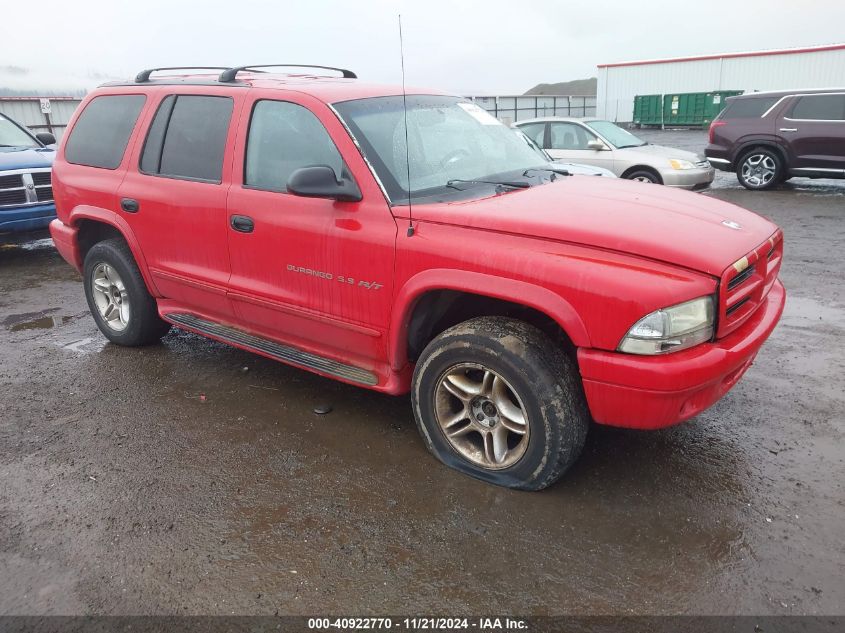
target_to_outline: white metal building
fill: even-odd
[[[41,132],[52,132],[58,141],[60,140],[73,113],[82,100],[78,97],[10,97],[2,96],[0,100],[0,112],[36,133]]]
[[[813,47],[707,55],[694,57],[603,64],[598,66],[597,103],[597,116],[619,122],[631,122],[635,95],[687,93],[723,90],[763,91],[767,90],[845,87],[845,43]]]

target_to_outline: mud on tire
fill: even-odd
[[[489,483],[524,490],[540,490],[554,483],[577,459],[584,445],[589,425],[589,415],[576,365],[551,338],[537,328],[518,320],[499,317],[479,317],[449,328],[429,343],[417,362],[412,381],[412,405],[418,428],[429,450],[446,465]],[[497,453],[495,445],[485,443],[501,423],[508,431],[506,447]],[[522,410],[527,433],[519,434],[523,427],[513,422],[520,418],[517,408]],[[464,415],[466,420],[453,421]]]

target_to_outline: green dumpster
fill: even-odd
[[[686,93],[666,94],[663,98],[663,126],[684,126],[707,127],[725,106],[727,97],[743,94],[740,90],[727,90],[702,93]]]
[[[662,95],[658,94],[640,95],[635,96],[634,105],[633,121],[634,125],[641,127],[645,125],[662,125]]]

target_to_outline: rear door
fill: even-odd
[[[173,300],[193,312],[220,320],[232,316],[233,311],[225,294],[230,272],[226,211],[226,202],[231,173],[231,160],[226,161],[226,148],[233,145],[236,130],[231,121],[240,104],[241,93],[234,96],[212,88],[196,88],[192,91],[162,87],[142,141],[136,144],[135,154],[119,191],[121,211],[139,241],[155,284],[165,298]]]
[[[807,95],[800,95],[792,98],[793,103],[784,110],[784,114],[778,125],[780,133],[788,142],[794,159],[791,168],[797,172],[806,171],[829,172],[833,175],[841,176],[845,174],[845,92]]]
[[[580,124],[572,122],[550,122],[547,136],[547,143],[544,147],[553,158],[565,162],[579,163],[601,167],[613,171],[613,151],[608,149],[604,150],[589,149],[588,143],[593,140],[598,140],[597,136]]]

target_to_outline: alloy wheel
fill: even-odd
[[[743,162],[741,171],[743,180],[753,187],[763,187],[770,183],[774,178],[777,172],[777,166],[773,158],[766,154],[759,153],[749,155]]]
[[[127,327],[130,317],[130,302],[124,283],[114,267],[104,263],[99,263],[93,269],[91,275],[91,286],[94,302],[105,324],[111,329],[118,332],[122,331]]]
[[[446,439],[461,456],[474,464],[490,470],[498,470],[512,466],[522,458],[527,448],[529,439],[529,428],[527,412],[514,388],[499,374],[481,365],[463,362],[450,368],[440,377],[435,393],[435,404],[434,409],[438,424]]]

